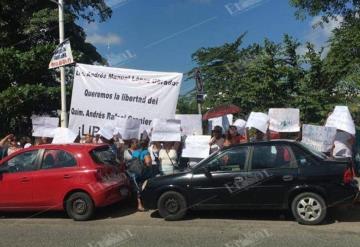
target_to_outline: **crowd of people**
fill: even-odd
[[[86,144],[108,144],[116,159],[127,168],[127,173],[131,179],[138,194],[138,210],[143,212],[144,208],[141,203],[140,194],[140,188],[142,183],[147,179],[155,176],[172,174],[178,168],[186,167],[188,163],[192,161],[181,156],[182,148],[185,142],[151,142],[148,134],[144,132],[139,139],[122,140],[120,135],[114,135],[110,130],[102,129],[94,137],[88,134],[81,138],[79,136],[74,142]],[[231,125],[226,130],[219,126],[215,126],[211,133],[211,138],[209,144],[209,155],[226,147],[242,143],[249,142],[263,141],[275,139],[288,139],[301,140],[301,131],[296,133],[280,133],[267,130],[266,133],[254,128],[250,129],[244,128],[239,128],[239,126]],[[33,139],[29,137],[22,137],[18,139],[15,135],[9,134],[0,141],[0,159],[1,159],[21,149],[36,145],[51,144],[51,138],[41,137],[37,137]],[[326,154],[336,157],[353,157],[353,147],[355,140],[355,136],[341,130],[337,130],[333,148]]]

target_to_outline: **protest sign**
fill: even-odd
[[[181,121],[182,134],[187,135],[187,136],[197,134],[195,135],[200,135],[203,133],[202,126],[202,116],[199,114],[176,114],[175,117],[175,119],[177,119]]]
[[[140,133],[144,130],[150,130],[153,118],[170,119],[174,119],[176,108],[182,77],[182,73],[170,73],[146,71],[116,68],[81,64],[77,64],[75,71],[69,122],[69,128],[82,135],[88,134],[95,135],[100,128],[109,125],[114,126],[117,119],[136,119],[140,121]]]
[[[118,119],[117,123],[115,127],[115,133],[113,134],[120,134],[122,139],[124,140],[139,139],[140,135],[140,120],[134,119]]]
[[[233,115],[231,114],[227,114],[229,115],[221,116],[223,117],[212,118],[208,120],[209,127],[209,131],[213,130],[215,126],[221,126],[223,128],[223,132],[224,131],[228,129],[231,124],[232,126],[233,119]]]
[[[323,152],[329,152],[333,146],[336,134],[336,128],[332,127],[328,127],[312,125],[304,124],[302,128],[302,142],[308,145],[318,151]]]
[[[66,128],[58,127],[60,128],[56,128],[52,144],[67,144],[74,143],[74,142],[78,135],[70,129]]]
[[[269,122],[269,118],[267,114],[259,112],[251,112],[248,119],[246,123],[246,128],[254,128],[264,133],[266,133],[268,128]]]
[[[246,121],[242,119],[237,119],[233,124],[235,127],[236,125],[237,130],[240,135],[245,135],[246,132],[245,131]]]
[[[269,109],[269,118],[270,122],[269,129],[273,131],[280,132],[299,132],[300,130],[300,113],[299,109],[291,108],[273,108]]]
[[[181,132],[180,127],[181,121],[179,120],[172,120],[154,119],[153,121],[152,130],[151,141],[157,141],[176,142],[181,141]]]
[[[182,157],[193,158],[205,158],[209,156],[210,148],[209,144],[211,137],[212,136],[204,135],[195,135],[191,136],[187,136],[186,138],[184,147],[182,151]]]
[[[49,69],[51,69],[63,66],[74,63],[74,62],[71,49],[70,41],[68,39],[58,45],[54,52],[51,60],[49,64]]]
[[[34,115],[31,117],[32,121],[33,131],[32,136],[37,137],[47,137],[51,138],[53,137],[55,133],[54,132],[56,128],[57,128],[59,123],[59,119],[54,117],[40,116]]]
[[[334,127],[340,130],[342,130],[353,135],[355,135],[356,131],[355,130],[355,125],[349,110],[347,106],[336,106],[334,110],[327,120],[325,126],[330,127]]]

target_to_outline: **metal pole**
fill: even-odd
[[[62,66],[60,69],[61,90],[61,113],[60,117],[61,127],[67,127],[67,119],[66,100],[66,96],[65,77],[65,68]],[[59,41],[61,44],[64,40],[64,25],[63,0],[59,0],[58,2],[59,14]]]
[[[201,103],[198,103],[198,114],[201,115],[202,114],[201,109]]]

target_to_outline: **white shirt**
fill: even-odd
[[[159,157],[161,166],[161,171],[165,174],[169,174],[173,173],[174,167],[177,163],[177,154],[176,150],[172,149],[168,152],[164,149],[161,149],[159,153]]]
[[[156,157],[160,158],[159,157],[159,150],[155,147],[157,146],[151,145],[148,149],[149,152],[151,157],[152,163],[152,165],[157,165],[156,161]]]
[[[350,141],[351,141],[352,137],[352,135],[346,132],[340,131],[338,131],[335,137],[333,153],[333,156],[342,157],[352,157],[352,149]]]

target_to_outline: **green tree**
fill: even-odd
[[[48,0],[22,0],[18,1],[0,0],[0,101],[1,107],[0,118],[2,122],[0,129],[0,135],[10,131],[16,131],[14,123],[17,123],[19,129],[28,135],[29,117],[34,113],[52,113],[60,107],[60,98],[53,93],[59,91],[58,72],[54,70],[48,70],[48,66],[53,51],[58,43],[59,38],[58,31],[58,5]],[[86,35],[84,31],[76,22],[81,19],[91,22],[98,21],[104,21],[111,17],[112,10],[106,5],[105,0],[66,0],[64,5],[65,11],[65,36],[70,39],[75,61],[85,63],[106,63],[94,46],[86,42]],[[67,77],[69,84],[71,83],[71,77]],[[71,72],[71,66],[67,69]]]

